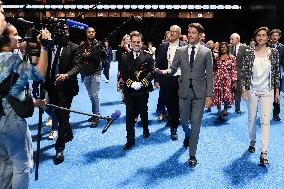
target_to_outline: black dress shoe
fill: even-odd
[[[265,152],[266,153],[262,152],[261,151],[260,159],[260,163],[261,165],[265,165],[269,164],[267,157],[267,153]]]
[[[183,146],[186,148],[189,147],[189,138],[185,138],[183,142]]]
[[[178,140],[178,137],[177,130],[178,129],[175,128],[171,129],[171,138],[173,141]]]
[[[63,137],[63,141],[66,143],[72,141],[74,137],[72,131],[70,131]]]
[[[241,110],[239,109],[235,109],[235,111],[237,114],[241,114]]]
[[[135,141],[130,141],[132,142],[128,142],[123,146],[123,150],[129,150],[135,145]]]
[[[144,129],[143,132],[143,138],[148,138],[150,136],[149,129]]]
[[[62,150],[57,150],[56,153],[55,160],[57,164],[58,162],[58,164],[63,162],[64,160],[64,151]]]
[[[254,153],[255,151],[255,147],[253,146],[249,146],[248,150],[250,153]]]
[[[274,117],[273,115],[273,120],[277,121],[281,121],[281,117],[280,119],[279,115],[275,115]]]
[[[190,156],[189,162],[189,166],[193,168],[194,166],[195,168],[197,164],[197,160],[195,156]]]

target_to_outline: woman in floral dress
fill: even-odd
[[[219,53],[215,60],[216,60],[214,66],[214,95],[213,102],[217,107],[218,111],[217,115],[217,119],[222,119],[221,108],[221,104],[224,104],[224,116],[228,115],[227,109],[227,105],[232,105],[233,103],[233,90],[234,84],[237,79],[236,64],[236,58],[233,56],[229,54],[228,45],[226,42],[221,42],[220,45],[219,49]]]

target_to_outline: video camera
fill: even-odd
[[[35,28],[46,28],[51,32],[52,38],[51,40],[40,41],[45,46],[49,47],[54,45],[55,44],[61,44],[63,40],[63,38],[67,35],[68,37],[68,28],[70,27],[85,30],[88,28],[88,25],[83,23],[68,19],[64,19],[51,17],[47,17],[43,19],[42,23],[40,23],[36,25],[34,22],[28,21],[22,18],[19,18],[13,17],[11,22],[14,22],[19,25],[20,25],[25,28],[27,28],[26,33],[23,40],[29,42],[35,43],[37,42],[37,38],[36,38],[40,33],[41,32]]]

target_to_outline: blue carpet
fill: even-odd
[[[259,167],[260,141],[260,124],[258,118],[256,153],[250,154],[246,152],[249,142],[247,128],[247,109],[245,103],[241,102],[242,115],[234,114],[234,106],[229,111],[229,116],[222,122],[216,120],[216,108],[212,108],[212,113],[205,112],[198,145],[197,156],[199,163],[196,168],[192,169],[188,167],[188,150],[182,147],[183,137],[182,127],[178,128],[179,139],[173,142],[169,136],[170,132],[163,122],[157,122],[155,113],[158,94],[158,90],[153,91],[150,95],[149,104],[149,125],[151,136],[147,139],[143,139],[142,134],[143,130],[138,122],[136,129],[136,146],[129,151],[123,151],[122,147],[125,142],[125,106],[120,103],[121,98],[120,93],[116,91],[116,84],[117,64],[113,61],[110,72],[111,78],[109,83],[104,83],[104,76],[102,77],[100,93],[101,114],[109,115],[118,108],[122,113],[121,117],[117,119],[105,134],[101,134],[106,121],[102,120],[97,128],[91,128],[87,116],[71,113],[70,119],[74,134],[74,138],[72,142],[67,143],[65,153],[65,160],[62,164],[54,165],[53,159],[55,154],[54,141],[46,140],[50,128],[42,127],[43,139],[41,143],[41,157],[38,181],[34,181],[34,172],[31,178],[30,188],[37,189],[80,189],[151,188],[249,188],[283,188],[284,182],[284,153],[283,149],[284,143],[283,137],[284,135],[283,122],[271,121],[271,137],[268,155],[270,163],[268,167]],[[73,99],[72,108],[86,112],[91,112],[91,105],[84,84],[80,82],[80,93]],[[36,151],[36,137],[38,116],[27,119],[33,136],[33,147]],[[281,99],[282,119],[284,119],[283,93]],[[44,114],[44,120],[48,117]]]

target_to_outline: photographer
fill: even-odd
[[[11,188],[15,189],[22,188],[28,188],[29,180],[29,175],[32,169],[33,163],[32,141],[31,134],[24,116],[21,115],[22,112],[11,103],[10,99],[16,99],[20,104],[28,100],[29,96],[27,96],[26,92],[28,85],[28,80],[30,79],[39,81],[44,79],[47,67],[48,57],[45,47],[41,45],[40,57],[39,58],[39,63],[35,66],[25,61],[23,61],[19,53],[14,50],[19,48],[19,40],[21,39],[18,35],[17,29],[13,25],[8,23],[1,36],[0,41],[0,92],[1,90],[0,100],[0,177],[1,183],[0,188]],[[50,37],[50,33],[46,29],[41,31],[41,35],[42,39],[47,39]],[[34,101],[34,105],[44,104],[44,101]],[[7,84],[9,87],[4,88]]]
[[[80,58],[77,45],[69,41],[69,36],[68,27],[64,26],[64,28],[61,33],[57,32],[53,37],[55,45],[53,47],[49,52],[49,62],[47,70],[45,85],[48,95],[49,99],[49,103],[51,104],[70,109],[73,97],[77,95],[79,91],[79,88],[77,79],[77,75],[79,72],[81,67],[79,63]],[[64,154],[65,144],[73,139],[72,129],[69,122],[70,112],[58,109],[54,109],[59,124],[58,129],[58,137],[55,146],[56,153],[55,160],[55,164],[63,163],[64,159]]]

